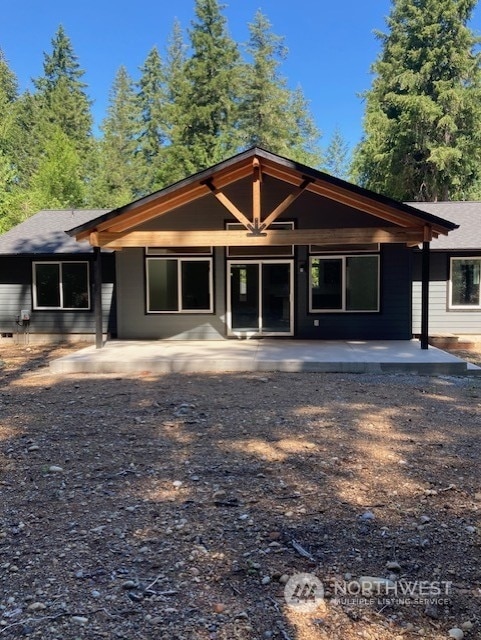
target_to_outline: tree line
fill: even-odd
[[[308,102],[300,88],[291,90],[281,72],[281,65],[287,53],[283,38],[274,34],[268,19],[259,9],[249,27],[249,39],[244,51],[229,35],[223,9],[217,0],[195,0],[195,14],[185,43],[181,24],[175,22],[163,54],[155,47],[151,49],[139,71],[139,79],[134,81],[124,65],[119,68],[110,91],[106,116],[100,126],[100,136],[94,136],[91,104],[83,78],[84,74],[67,33],[61,25],[53,38],[51,53],[44,54],[43,75],[33,81],[33,90],[19,94],[15,75],[0,51],[0,230],[5,230],[41,208],[110,208],[117,207],[181,179],[252,146],[257,145],[315,167],[324,166],[318,129],[310,112]],[[338,131],[332,143],[342,146],[329,155],[338,171],[347,156],[347,148]]]
[[[468,26],[476,0],[393,0],[385,32],[376,33],[382,47],[373,67],[373,84],[363,97],[365,102],[364,133],[349,164],[349,148],[338,129],[323,153],[320,143],[320,134],[301,88],[291,90],[280,70],[287,53],[283,38],[273,33],[269,20],[259,9],[249,26],[249,40],[243,48],[230,37],[219,0],[195,0],[195,16],[187,33],[187,44],[180,24],[176,22],[163,52],[152,47],[139,71],[136,82],[121,65],[111,87],[107,111],[98,136],[94,136],[91,105],[81,67],[69,37],[61,25],[53,38],[51,53],[44,54],[43,75],[33,81],[33,89],[19,94],[17,79],[0,49],[0,231],[6,230],[41,208],[114,208],[168,185],[254,145],[256,145],[400,200],[474,199],[481,194],[481,76],[478,38]]]

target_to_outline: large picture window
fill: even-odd
[[[89,270],[88,262],[34,262],[33,267],[33,307],[38,310],[57,309],[63,310],[90,309]]]
[[[466,258],[451,258],[450,289],[450,308],[457,309],[481,308],[480,284],[481,278],[481,258],[474,257]]]
[[[146,258],[147,289],[147,313],[208,313],[213,311],[212,276],[212,259],[190,258]]]
[[[310,257],[310,312],[374,312],[379,310],[379,255],[361,255],[357,256],[348,256]]]

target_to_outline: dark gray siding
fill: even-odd
[[[430,266],[429,309],[429,334],[481,334],[481,311],[475,310],[452,310],[448,309],[450,257],[481,256],[481,252],[471,251],[467,253],[457,252],[433,252],[431,254]],[[415,252],[414,259],[413,290],[413,334],[419,334],[421,322],[421,252]]]
[[[118,317],[117,321],[118,335],[119,339],[200,339],[223,339],[226,333],[225,322],[225,266],[223,249],[216,250],[214,257],[214,313],[206,314],[146,314],[145,257],[144,249],[127,249],[117,253],[117,281],[118,285],[117,296]]]
[[[15,318],[23,308],[31,310],[30,334],[64,335],[71,334],[91,334],[95,332],[94,310],[84,311],[39,311],[33,310],[32,288],[32,262],[44,260],[87,260],[91,263],[92,255],[74,255],[25,257],[25,256],[0,257],[0,333],[16,333]],[[102,259],[102,276],[103,280],[102,295],[103,316],[104,320],[103,331],[112,335],[116,335],[115,288],[115,254],[103,254]],[[92,282],[93,276],[93,269],[90,263],[90,276]]]
[[[297,310],[296,333],[298,337],[321,339],[356,339],[363,340],[386,339],[411,339],[411,289],[410,285],[411,265],[411,251],[402,245],[391,244],[382,246],[380,262],[381,277],[380,282],[380,311],[372,313],[306,313],[309,307],[308,277],[307,268],[302,274],[297,268]],[[308,264],[308,257],[306,248],[299,248],[299,263]],[[315,320],[319,320],[319,326],[314,325]]]

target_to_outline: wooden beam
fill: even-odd
[[[413,229],[388,228],[307,229],[285,230],[268,230],[262,235],[253,235],[243,230],[201,230],[133,232],[121,234],[106,232],[99,232],[96,237],[99,246],[114,249],[126,247],[135,247],[156,246],[160,247],[193,246],[253,246],[306,245],[311,244],[328,245],[332,244],[403,243],[417,243],[422,242],[423,234],[423,228]]]
[[[254,229],[259,229],[261,224],[261,169],[259,161],[257,158],[254,158],[253,163],[253,173],[252,194],[253,198],[252,217],[252,221]]]
[[[205,196],[209,191],[205,184],[196,182],[178,190],[166,193],[160,192],[147,198],[144,203],[140,202],[128,207],[126,211],[113,219],[107,220],[97,226],[99,231],[123,232],[152,219],[163,215],[179,207]],[[216,188],[221,189],[236,181],[252,175],[252,165],[250,161],[235,167],[230,167],[216,174]],[[88,239],[90,231],[86,231],[76,236],[76,240]]]
[[[252,228],[252,223],[236,206],[226,195],[215,187],[211,181],[207,181],[205,184],[217,199],[248,231]]]
[[[298,198],[306,189],[313,180],[308,179],[304,179],[302,183],[297,188],[297,189],[290,194],[272,211],[262,223],[262,228],[266,229]]]

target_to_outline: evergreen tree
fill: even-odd
[[[185,71],[187,60],[187,45],[185,44],[180,23],[175,21],[168,42],[164,68],[164,93],[165,101],[163,110],[165,127],[166,143],[162,153],[162,162],[160,166],[160,186],[171,184],[187,176],[185,170],[185,149],[183,149],[184,127],[185,121],[182,110],[188,104],[189,86]]]
[[[342,135],[340,129],[336,127],[334,131],[325,153],[325,171],[330,174],[344,180],[349,180],[349,147]]]
[[[16,105],[18,97],[18,86],[16,77],[0,49],[0,232],[5,231],[19,220],[19,184],[18,165],[16,155],[16,135],[17,131],[16,112]]]
[[[117,73],[110,94],[107,116],[101,127],[104,137],[99,141],[97,150],[98,158],[95,169],[92,167],[93,172],[88,199],[91,206],[98,207],[118,207],[129,202],[139,195],[137,191],[139,184],[138,158],[136,154],[137,146],[137,131],[138,123],[136,97],[133,87],[133,83],[125,67],[121,66]]]
[[[266,16],[259,10],[255,13],[254,22],[249,25],[250,37],[246,49],[253,62],[243,67],[243,97],[240,104],[240,128],[243,148],[258,146],[305,163],[315,165],[319,163],[319,152],[316,145],[319,134],[309,113],[307,103],[300,88],[293,92],[288,88],[286,79],[279,75],[279,67],[287,55],[287,49],[284,44],[284,38],[271,33],[271,24]]]
[[[61,25],[52,41],[52,54],[44,54],[44,75],[35,81],[38,95],[43,101],[43,116],[46,121],[60,128],[74,144],[76,148],[83,156],[90,150],[92,118],[90,111],[90,102],[85,92],[86,84],[81,80],[85,72],[81,69],[71,43]]]
[[[467,25],[476,4],[476,0],[394,0],[387,22],[389,33],[378,33],[383,48],[373,68],[376,75],[371,89],[367,92],[363,139],[356,150],[354,168],[357,179],[362,185],[401,200],[429,200],[466,199],[472,195],[480,174],[479,151],[481,147],[481,74],[475,47],[479,42]]]
[[[162,152],[166,139],[166,121],[165,106],[166,102],[164,68],[158,49],[154,47],[149,53],[141,70],[141,75],[138,85],[138,107],[140,114],[140,129],[138,139],[138,152],[142,166],[143,181],[140,187],[144,193],[149,193],[160,187],[160,167],[162,159]]]
[[[238,80],[239,58],[238,48],[227,32],[226,20],[221,11],[223,7],[215,0],[196,0],[195,13],[197,19],[189,33],[192,47],[192,57],[187,61],[185,70],[188,88],[185,94],[179,97],[178,106],[180,112],[179,119],[181,129],[177,151],[183,174],[188,175],[218,162],[235,153],[237,149],[236,112],[237,97],[239,88]]]
[[[82,176],[81,169],[82,163],[74,144],[60,127],[56,126],[53,131],[45,146],[44,154],[39,164],[37,171],[31,181],[31,186],[28,194],[29,206],[35,211],[46,208],[54,209],[79,208],[83,206],[85,194],[85,186]]]

